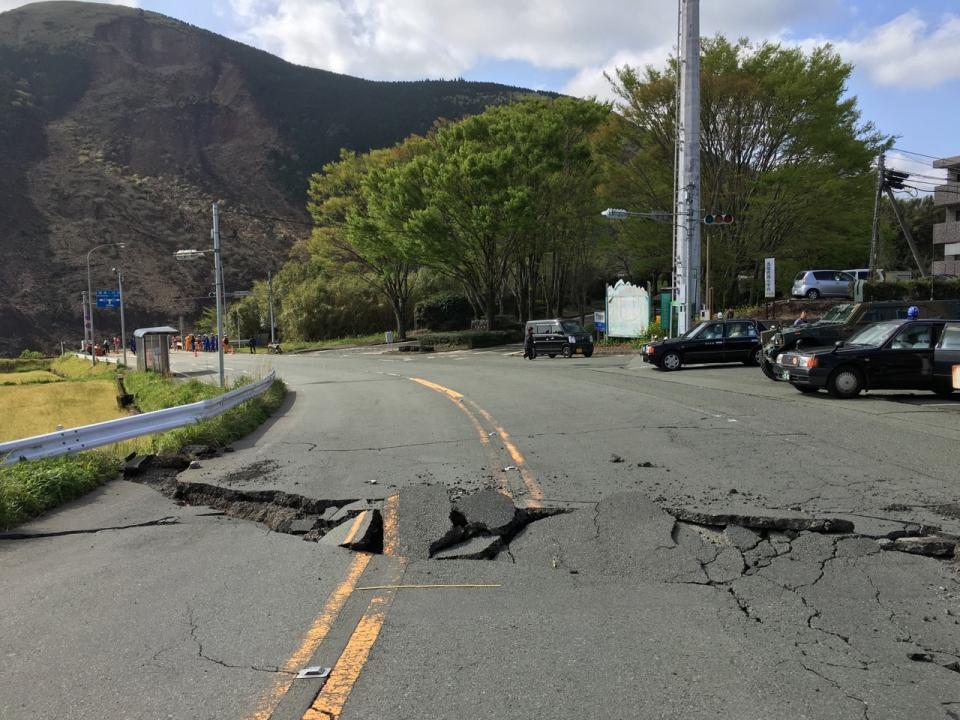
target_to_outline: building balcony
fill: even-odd
[[[955,205],[960,204],[960,183],[954,182],[941,185],[935,187],[934,192],[934,205],[938,206]]]
[[[933,225],[933,245],[941,245],[951,243],[960,243],[960,222],[947,222]]]

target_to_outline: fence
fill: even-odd
[[[51,457],[87,450],[142,436],[186,426],[221,414],[265,392],[277,377],[272,370],[269,375],[258,382],[235,389],[214,398],[166,409],[21,439],[0,444],[0,455],[3,459],[2,464],[12,464],[19,461]]]

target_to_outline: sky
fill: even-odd
[[[460,77],[607,100],[613,98],[605,75],[624,65],[662,67],[676,43],[677,9],[676,0],[113,0],[171,16],[271,52],[291,62],[370,79],[405,80]],[[887,166],[938,177],[926,156],[960,156],[960,0],[701,0],[701,35],[771,41],[808,48],[828,42],[855,68],[847,91],[858,98],[863,120],[872,121],[882,133],[898,136],[895,151],[888,155]],[[25,4],[22,0],[0,0],[0,12]]]

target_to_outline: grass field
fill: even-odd
[[[120,417],[126,414],[117,408],[115,383],[109,380],[91,380],[87,382],[64,382],[0,387],[0,407],[4,408],[0,419],[0,442],[55,431],[59,423],[66,428],[79,426]]]
[[[10,385],[33,384],[55,382],[61,381],[60,377],[50,372],[42,370],[29,371],[5,373],[0,373],[0,385]]]
[[[55,360],[50,367],[51,371],[67,379],[84,380],[91,378],[103,377],[110,378],[122,372],[115,364],[100,362],[94,366],[88,361],[69,354]]]

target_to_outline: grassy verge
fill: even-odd
[[[0,529],[5,529],[39,516],[52,508],[81,496],[115,476],[120,467],[120,460],[109,453],[95,451],[77,455],[26,462],[0,467]]]
[[[78,497],[116,476],[120,468],[122,457],[132,449],[142,452],[177,451],[185,445],[198,444],[223,447],[250,433],[269,418],[282,404],[286,394],[286,386],[278,379],[265,393],[219,416],[190,426],[147,438],[142,438],[112,447],[71,456],[0,466],[0,530],[36,517],[58,505]],[[134,393],[142,410],[154,410],[192,402],[217,395],[219,391],[216,387],[197,382],[179,383],[148,373],[129,373],[125,381],[128,392]],[[53,387],[72,387],[89,390],[98,381],[78,383],[61,383]],[[114,399],[113,385],[107,382],[111,388],[111,403]]]
[[[285,353],[301,350],[321,350],[348,347],[377,345],[385,343],[385,337],[383,333],[375,333],[375,334],[360,336],[353,336],[317,341],[304,341],[282,342],[281,347]]]
[[[65,379],[76,380],[87,380],[93,378],[111,377],[123,372],[117,365],[99,361],[95,366],[88,360],[84,360],[73,355],[65,355],[54,360],[49,367],[50,371]]]
[[[0,385],[17,385],[56,382],[61,381],[60,377],[46,370],[26,370],[17,372],[5,373],[0,373]]]
[[[35,359],[31,358],[27,359],[23,358],[0,358],[0,373],[11,373],[38,370],[48,370],[54,359],[49,358]]]

